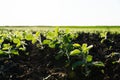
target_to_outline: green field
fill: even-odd
[[[69,29],[74,32],[75,30],[75,32],[78,31],[90,32],[103,31],[117,32],[119,32],[120,30],[120,26],[58,26],[57,27],[61,28],[59,29],[62,30]],[[37,30],[46,31],[50,30],[49,31],[54,29],[56,26],[5,26],[1,26],[0,29],[5,29],[12,30],[10,29],[15,30],[31,30],[36,31]]]

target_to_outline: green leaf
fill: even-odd
[[[4,54],[4,53],[1,49],[0,51],[0,55]]]
[[[21,46],[21,43],[19,43],[15,46],[17,47]]]
[[[72,56],[80,54],[80,50],[78,49],[76,49],[70,52],[71,57]]]
[[[21,40],[23,40],[23,32],[17,31],[14,33],[15,36]]]
[[[7,50],[13,47],[9,45],[11,44],[3,44],[3,46],[2,50]]]
[[[25,51],[26,49],[26,47],[20,47],[19,50]]]
[[[82,43],[82,48],[83,50],[87,49],[87,44],[85,42],[83,45]]]
[[[45,40],[44,39],[43,44],[50,44],[51,40]]]
[[[7,36],[7,34],[3,33],[2,35],[5,39]]]
[[[20,43],[20,39],[16,38],[14,38],[13,41],[13,43],[17,44]]]
[[[4,39],[1,38],[0,40],[0,44],[4,42]]]
[[[100,33],[100,37],[103,38],[105,38],[106,40],[107,36],[107,32],[102,32],[104,33]]]
[[[18,51],[16,50],[11,50],[11,53],[15,55],[19,55]]]
[[[93,46],[93,45],[91,45],[86,48],[89,50],[94,47]]]
[[[93,57],[94,56],[88,55],[87,54],[87,59],[86,57],[87,62],[91,62]]]
[[[94,46],[92,45],[91,45],[87,47],[87,44],[86,43],[82,44],[82,48],[81,46],[82,51],[84,54],[88,54],[89,50]]]
[[[73,47],[77,48],[81,47],[81,45],[77,43],[75,43],[74,42]]]
[[[104,67],[105,66],[103,62],[99,61],[98,61],[91,63],[95,66],[100,67]]]
[[[102,39],[101,42],[102,43],[106,40],[104,39]]]
[[[88,53],[87,44],[85,43],[81,45],[83,46],[81,48],[83,53],[86,54]]]
[[[46,36],[47,39],[49,39],[53,40],[55,37],[55,33],[53,32],[48,32]]]
[[[37,41],[37,39],[33,38],[32,40],[32,44],[35,44]]]
[[[40,35],[40,32],[38,30],[35,35],[37,37],[41,36]]]
[[[59,27],[56,27],[55,30],[55,35],[57,38],[58,35]]]
[[[55,48],[55,44],[54,43],[50,43],[49,46],[51,48]]]
[[[33,35],[28,33],[28,34],[25,35],[25,39],[29,41],[32,40],[33,36]]]

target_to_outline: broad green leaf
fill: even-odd
[[[81,47],[81,45],[77,43],[75,43],[74,42],[73,47],[77,48]]]
[[[54,43],[50,43],[49,46],[51,48],[55,48],[55,44]]]
[[[23,32],[17,31],[15,32],[15,36],[21,40],[23,39]]]
[[[20,43],[20,39],[16,38],[14,38],[13,41],[13,43],[17,44]]]
[[[54,32],[48,32],[46,36],[47,39],[51,39],[52,40],[56,37]]]
[[[93,57],[94,56],[88,55],[87,54],[87,59],[86,57],[87,62],[91,62]]]
[[[82,47],[81,48],[83,53],[85,54],[89,53],[88,52],[87,44],[86,43],[82,44]]]
[[[119,63],[117,61],[113,61],[112,64],[114,64]]]
[[[45,40],[44,39],[43,44],[50,44],[51,40]]]
[[[11,44],[3,44],[3,46],[2,50],[7,50],[13,47],[9,45]]]
[[[3,33],[2,35],[5,39],[7,36],[7,34]]]
[[[32,40],[33,36],[33,35],[28,33],[28,34],[25,35],[25,39],[29,41]]]
[[[18,51],[16,50],[11,50],[11,53],[15,55],[19,55]]]
[[[0,40],[0,44],[4,42],[4,39],[1,38]]]
[[[92,63],[94,66],[103,67],[105,66],[103,62],[99,61],[94,62]]]
[[[78,49],[76,49],[70,52],[71,57],[72,56],[80,54],[80,50]]]
[[[70,34],[70,38],[73,39],[74,39],[78,36],[74,34]]]
[[[0,51],[0,55],[3,54],[5,53],[1,50]]]
[[[37,37],[41,36],[40,35],[40,32],[38,30],[35,35]]]
[[[33,38],[32,40],[32,44],[35,44],[37,41],[37,39]]]
[[[87,44],[85,42],[83,45],[82,43],[82,48],[83,50],[87,48]]]
[[[21,43],[17,43],[16,47],[22,46],[21,45]]]

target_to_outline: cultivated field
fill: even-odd
[[[103,31],[107,31],[116,32],[120,32],[120,26],[59,26],[60,30],[70,29],[70,31],[75,31],[73,32],[79,31],[90,32]],[[1,26],[0,29],[6,29],[11,30],[9,29],[16,30],[31,30],[35,31],[39,30],[43,31],[47,31],[50,30],[48,31],[55,30],[53,29],[57,26],[8,26],[4,27],[6,26]]]
[[[90,27],[85,26],[83,27],[73,26],[65,27],[67,26],[57,27],[30,27],[32,26],[22,27],[15,26],[13,27],[0,27],[0,80],[120,80],[120,27],[118,26],[88,26]]]

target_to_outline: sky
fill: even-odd
[[[90,25],[88,26],[95,25],[93,26],[100,25],[120,25],[120,0],[0,0],[0,26],[24,26],[28,25],[31,26],[39,25],[54,26],[83,26]]]

